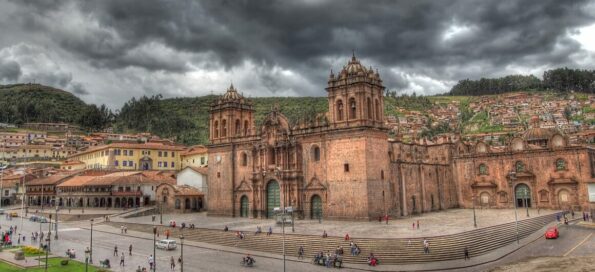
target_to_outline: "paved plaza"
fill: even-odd
[[[295,233],[304,234],[320,235],[325,231],[331,236],[343,236],[347,233],[352,237],[385,238],[408,238],[444,235],[463,232],[475,229],[473,223],[473,209],[451,209],[445,211],[426,213],[421,215],[404,218],[389,219],[388,226],[384,220],[380,223],[376,221],[342,221],[322,220],[319,224],[319,220],[295,220]],[[232,230],[240,230],[253,233],[259,225],[265,233],[269,226],[273,228],[273,232],[278,233],[282,231],[280,225],[275,224],[275,220],[219,217],[209,217],[205,211],[200,213],[174,214],[163,214],[163,224],[167,225],[170,220],[175,220],[179,226],[183,221],[187,224],[193,223],[197,227],[205,228],[222,229],[227,226]],[[477,228],[481,228],[515,221],[515,209],[476,209]],[[152,224],[152,216],[143,216],[127,219],[113,217],[112,221]],[[527,219],[525,209],[517,209],[518,220]],[[540,216],[557,212],[553,210],[539,210]],[[538,212],[536,209],[529,209],[529,216],[537,216]],[[287,225],[285,231],[291,233],[291,226]],[[156,223],[160,222],[160,216],[156,214]],[[419,221],[419,228],[416,226]]]

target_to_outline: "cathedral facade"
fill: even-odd
[[[552,131],[530,130],[524,137],[514,138],[505,150],[496,150],[484,143],[467,144],[455,137],[444,137],[410,143],[389,139],[384,116],[384,87],[378,73],[362,65],[354,56],[337,76],[331,73],[326,87],[329,109],[325,116],[317,116],[316,121],[291,127],[286,117],[276,107],[270,111],[260,125],[256,128],[253,104],[232,86],[211,105],[208,153],[209,158],[208,201],[209,215],[258,218],[271,218],[275,207],[293,207],[298,217],[308,219],[324,218],[354,220],[371,220],[383,215],[400,216],[438,210],[476,205],[498,208],[528,205],[532,207],[589,209],[587,185],[595,183],[595,151],[587,147],[568,146],[565,136]]]

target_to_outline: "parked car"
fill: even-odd
[[[37,222],[39,218],[37,217],[39,216],[33,215],[31,216],[30,216],[29,220],[33,222]]]
[[[175,240],[168,239],[164,239],[156,242],[156,247],[160,249],[171,250],[173,250],[177,248],[177,244]]]
[[[38,218],[37,222],[44,223],[48,223],[48,221],[45,217],[41,216],[39,217]]]
[[[10,216],[13,217],[18,217],[18,213],[16,212],[10,212]]]
[[[557,239],[559,236],[559,232],[557,227],[556,226],[552,226],[547,229],[545,233],[545,239]]]
[[[4,214],[5,212],[5,210],[4,209],[0,209],[0,214]]]

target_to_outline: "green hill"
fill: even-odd
[[[12,85],[0,85],[0,122],[13,123],[19,124],[29,122],[58,122],[77,123],[79,116],[89,107],[83,101],[70,93],[62,90],[38,84],[16,84]]]

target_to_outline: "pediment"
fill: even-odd
[[[250,186],[246,180],[242,180],[239,185],[234,189],[237,191],[252,191],[252,186]]]
[[[579,184],[577,183],[579,182],[572,178],[552,178],[548,181],[548,185],[574,185]]]
[[[474,188],[484,188],[488,187],[495,188],[497,187],[497,184],[493,181],[482,180],[484,179],[480,180],[477,180],[471,184],[471,187]]]
[[[314,178],[310,181],[306,187],[306,190],[326,190],[326,186],[323,185],[318,179]]]

